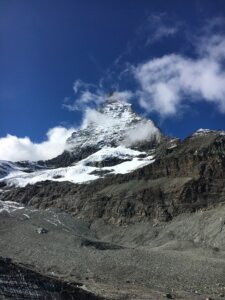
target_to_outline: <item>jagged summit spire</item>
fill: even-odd
[[[109,114],[113,117],[118,117],[121,113],[126,111],[132,113],[134,113],[132,109],[132,107],[131,103],[127,102],[124,93],[118,92],[113,92],[107,97],[105,102],[99,107],[98,111],[104,114],[109,115]]]
[[[161,134],[160,130],[155,125],[153,121],[143,118],[132,110],[131,104],[122,100],[122,93],[113,93],[97,111],[93,110],[87,112],[82,128],[74,132],[71,137],[67,141],[68,149],[69,151],[78,152],[85,148],[92,149],[92,148],[99,149],[106,147],[114,147],[122,145],[131,146],[136,146],[137,144],[144,143],[150,148],[149,143],[160,140]]]

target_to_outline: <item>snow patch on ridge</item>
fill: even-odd
[[[95,153],[91,155],[87,158],[81,161],[84,163],[95,162],[103,161],[107,159],[112,158],[127,159],[145,154],[145,152],[142,152],[138,151],[123,147],[124,146],[120,146],[113,148],[109,147],[105,147]]]
[[[133,159],[134,160],[130,161],[123,162],[113,167],[107,167],[101,168],[104,170],[113,170],[112,173],[115,174],[125,174],[133,171],[137,169],[145,166],[149,164],[154,162],[153,156],[149,156],[144,159],[133,158]]]

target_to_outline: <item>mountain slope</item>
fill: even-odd
[[[98,111],[92,110],[88,110],[86,113],[85,120],[81,128],[73,133],[67,142],[67,148],[62,154],[55,158],[44,162],[47,166],[56,167],[63,167],[68,166],[83,159],[101,149],[104,147],[112,147],[123,146],[141,151],[144,151],[156,148],[160,141],[165,138],[160,131],[151,120],[144,119],[132,111],[131,105],[118,99],[115,97],[110,97],[106,103]]]
[[[172,140],[162,144],[155,150],[154,159],[150,160],[146,165],[126,174],[108,174],[104,177],[89,183],[80,185],[64,182],[55,182],[47,181],[33,185],[29,185],[23,188],[16,188],[8,192],[1,195],[2,200],[18,199],[17,201],[40,208],[56,207],[67,211],[71,213],[75,216],[81,217],[92,221],[101,218],[108,222],[115,223],[122,223],[137,222],[155,219],[159,221],[166,221],[170,220],[181,213],[197,211],[198,209],[209,208],[224,202],[225,196],[225,136],[220,132],[209,132],[206,134],[194,134],[186,139],[182,142]],[[115,170],[116,166],[108,167]],[[127,162],[116,165],[118,167]],[[88,161],[90,157],[83,161]]]
[[[79,183],[91,181],[100,178],[107,174],[127,173],[153,162],[153,155],[156,148],[164,138],[161,133],[151,120],[144,119],[133,112],[130,104],[121,101],[114,97],[110,97],[107,103],[97,111],[92,110],[87,112],[84,123],[80,129],[74,132],[67,142],[66,150],[62,154],[55,158],[47,161],[40,161],[34,164],[35,168],[31,169],[28,162],[19,162],[17,167],[12,168],[7,172],[2,173],[2,178],[0,182],[5,182],[9,185],[25,186],[25,185],[47,180],[58,181],[70,181],[74,183]]]
[[[224,131],[199,130],[183,141],[166,137],[162,134],[152,121],[144,119],[133,112],[129,104],[120,102],[115,99],[111,100],[98,111],[91,112],[91,116],[87,117],[83,127],[72,134],[68,141],[66,153],[73,159],[69,162],[64,163],[63,154],[54,160],[55,166],[51,165],[48,161],[43,163],[43,169],[28,173],[22,169],[13,169],[0,179],[1,185],[5,187],[0,195],[0,200],[17,201],[40,208],[56,207],[67,211],[75,215],[92,221],[97,218],[101,218],[108,222],[117,223],[137,222],[155,219],[159,221],[168,221],[181,213],[194,211],[223,203],[225,198],[225,135]]]

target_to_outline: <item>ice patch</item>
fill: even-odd
[[[147,154],[145,153],[120,146],[115,148],[107,147],[104,148],[84,159],[72,166],[61,168],[55,169],[51,169],[36,171],[31,173],[27,173],[20,171],[14,171],[2,179],[0,181],[5,181],[9,185],[15,185],[20,187],[24,187],[29,184],[35,184],[35,183],[48,180],[61,182],[64,181],[68,181],[79,184],[92,181],[101,177],[97,173],[98,171],[107,170],[114,174],[126,174],[151,163],[154,161],[153,156],[149,156],[144,158],[139,158],[140,154],[141,155]],[[88,166],[87,164],[91,162],[100,162],[110,158],[129,159],[129,161],[125,161],[110,167],[100,167]],[[96,175],[92,173],[96,171]]]
[[[144,159],[133,158],[133,159],[134,160],[130,161],[123,162],[113,167],[103,167],[102,170],[113,170],[112,173],[117,174],[125,174],[133,171],[139,168],[141,168],[149,164],[154,162],[154,160],[152,156]]]
[[[103,161],[110,158],[128,159],[139,156],[147,153],[134,150],[130,149],[123,146],[119,146],[114,148],[108,147],[102,148],[102,149],[91,155],[87,158],[81,161],[81,163],[98,162]]]
[[[19,210],[24,208],[25,207],[20,204],[16,202],[10,201],[1,201],[0,199],[0,213],[4,211],[7,211],[9,213],[14,211]]]

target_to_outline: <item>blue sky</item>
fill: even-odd
[[[9,134],[18,138],[30,137],[29,143],[39,143],[47,139],[46,134],[50,129],[61,125],[67,128],[79,126],[85,108],[101,103],[103,96],[111,91],[125,92],[129,101],[133,103],[135,110],[155,121],[165,133],[183,138],[198,128],[225,129],[225,47],[225,1],[221,0],[160,1],[138,0],[27,0],[0,0],[0,140]]]

